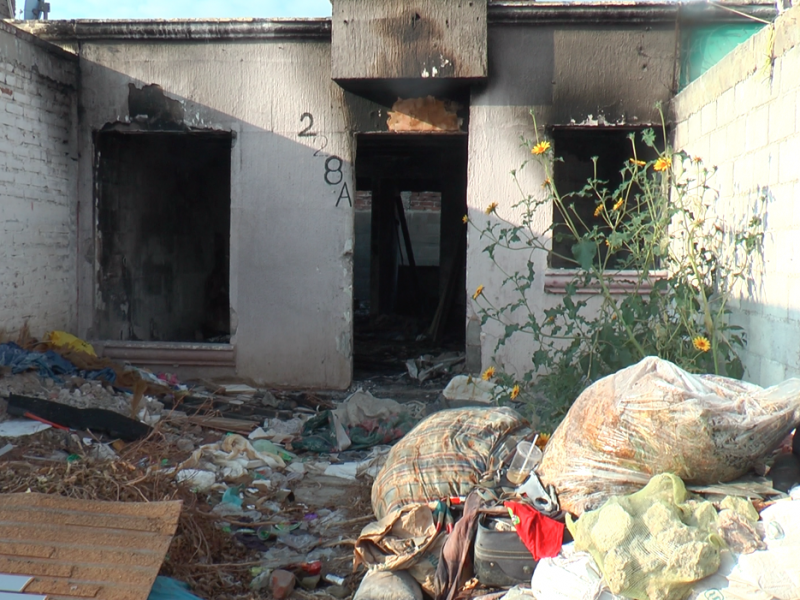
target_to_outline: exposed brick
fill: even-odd
[[[0,29],[0,71],[3,75],[0,92],[0,260],[0,328],[10,334],[27,322],[35,333],[42,334],[48,329],[73,329],[76,324],[77,300],[76,251],[77,155],[75,138],[77,71],[76,63],[44,48]],[[46,64],[59,67],[58,81],[41,75],[34,65]]]
[[[407,209],[408,211],[432,211],[437,212],[441,210],[441,194],[438,192],[412,192]],[[360,191],[356,193],[355,210],[371,210],[371,191]]]

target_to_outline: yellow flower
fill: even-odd
[[[654,166],[654,170],[659,171],[665,171],[672,167],[672,161],[670,157],[660,157],[656,162]]]
[[[495,367],[492,366],[487,368],[481,376],[484,381],[488,381],[495,376]]]
[[[624,202],[623,198],[621,198],[614,204],[613,209],[615,211],[617,211],[621,209],[624,203]]]
[[[545,153],[551,146],[550,142],[546,141],[543,141],[538,143],[532,148],[531,153],[535,155],[540,155]]]
[[[596,208],[594,212],[594,216],[595,218],[599,217],[602,213],[604,209],[604,204],[600,203]]]
[[[693,160],[696,163],[700,163],[702,162],[702,158],[698,156],[696,157],[694,157]]]
[[[517,398],[518,397],[520,393],[520,389],[519,385],[515,385],[512,390],[510,394],[510,398],[513,400]]]
[[[492,202],[485,210],[485,214],[489,215],[495,212],[498,206],[497,202]]]
[[[605,244],[607,247],[611,247],[611,245],[608,239],[605,240]]]
[[[484,286],[483,285],[479,285],[472,297],[474,301],[475,300],[480,296],[481,296],[484,290]]]
[[[546,178],[542,184],[542,188],[545,188],[551,185],[551,183],[552,183],[550,178]]]
[[[634,165],[640,167],[642,167],[646,165],[645,161],[638,160],[634,158],[630,158],[629,161]]]
[[[469,222],[469,218],[468,215],[465,214],[462,218],[462,222],[465,224],[467,224]]]
[[[541,449],[544,449],[551,437],[551,435],[546,433],[541,433],[536,441],[535,445]]]
[[[709,341],[706,337],[700,336],[696,336],[692,342],[694,347],[698,350],[702,352],[707,352],[711,349],[711,345]]]

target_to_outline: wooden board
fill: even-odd
[[[25,594],[46,595],[49,600],[147,600],[177,527],[181,509],[181,502],[122,503],[78,500],[56,496],[30,493],[0,495],[0,573],[31,576],[32,580],[25,588]]]

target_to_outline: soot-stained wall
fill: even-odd
[[[105,132],[97,135],[98,173],[98,222],[100,245],[99,289],[103,302],[96,316],[96,330],[101,339],[156,341],[207,341],[230,333],[229,298],[230,180],[231,134],[198,133],[127,133]]]

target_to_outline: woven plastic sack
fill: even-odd
[[[712,504],[705,501],[688,501],[686,489],[682,481],[673,475],[665,474],[653,478],[645,488],[635,494],[610,499],[599,510],[587,512],[576,522],[568,518],[568,526],[574,538],[576,550],[589,552],[597,563],[611,592],[638,600],[682,600],[690,594],[693,583],[716,573],[720,566],[720,550],[725,544],[717,534],[717,514]]]
[[[576,515],[598,507],[610,497],[629,494],[641,489],[654,474],[673,473],[689,484],[710,485],[739,478],[770,454],[800,421],[800,379],[792,379],[767,389],[729,378],[690,374],[670,362],[649,356],[637,364],[595,382],[579,396],[549,442],[537,471],[544,485],[555,485],[562,509]]]
[[[476,486],[494,487],[494,476],[506,460],[514,451],[518,441],[531,435],[527,421],[511,408],[456,408],[437,412],[423,420],[393,447],[372,488],[372,507],[377,518],[381,519],[393,510],[410,504],[421,503],[452,497],[465,496]]]

